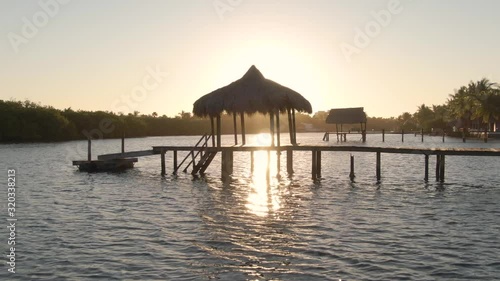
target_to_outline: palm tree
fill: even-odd
[[[498,95],[498,84],[493,82],[486,78],[483,78],[475,83],[473,82],[469,83],[469,89],[472,100],[473,98],[472,105],[473,103],[472,118],[475,119],[480,119],[484,124],[486,130],[489,126],[490,121],[491,122],[493,118],[498,118],[500,106]]]
[[[477,118],[482,120],[485,124],[485,128],[489,128],[489,123],[500,118],[500,89],[489,89],[481,92],[476,96],[476,106],[474,111],[473,118]]]
[[[468,129],[472,114],[473,102],[470,93],[471,88],[469,83],[469,87],[463,86],[452,95],[451,94],[448,100],[448,106],[450,111],[451,117],[461,120],[463,128],[465,134],[467,134],[467,129]]]

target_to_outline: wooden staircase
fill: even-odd
[[[192,165],[193,168],[190,174],[194,175],[198,174],[203,175],[205,171],[208,167],[217,154],[217,151],[207,151],[208,145],[211,135],[204,134],[189,153],[186,156],[177,167],[174,167],[174,173],[176,173],[186,161],[188,158],[192,158],[187,163],[185,168],[182,170],[185,174]],[[199,160],[196,159],[199,157]]]

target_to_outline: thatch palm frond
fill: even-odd
[[[261,113],[265,114],[278,111],[284,112],[288,109],[294,109],[300,112],[312,113],[312,108],[310,103],[303,96],[296,92],[271,80],[265,78],[259,70],[253,65],[242,78],[224,87],[218,89],[202,97],[195,102],[193,106],[193,113],[201,117],[221,115],[224,111],[230,113],[243,113],[250,114]]]

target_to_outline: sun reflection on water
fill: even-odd
[[[258,216],[263,217],[267,216],[277,211],[281,208],[281,200],[278,187],[278,179],[273,176],[277,174],[277,164],[278,158],[275,152],[257,151],[254,154],[254,165],[247,202],[245,205],[250,212]]]

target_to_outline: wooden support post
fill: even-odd
[[[439,175],[440,173],[440,177],[439,181],[442,183],[444,183],[445,179],[445,155],[441,155],[440,166],[440,170]]]
[[[488,141],[488,130],[489,129],[485,128],[484,135],[484,142],[487,143]]]
[[[293,174],[293,150],[291,149],[287,149],[287,172],[289,175]]]
[[[322,165],[321,160],[322,162],[321,157],[321,151],[319,150],[316,152],[317,154],[316,158],[317,162],[316,169],[317,169],[316,173],[317,177],[317,179],[320,179],[322,175],[321,170],[321,163]]]
[[[293,144],[293,127],[292,120],[291,111],[288,107],[287,111],[288,119],[289,131],[290,139],[290,143]]]
[[[215,147],[216,145],[215,132],[214,121],[214,117],[212,116],[210,116],[211,133],[212,143],[212,147]]]
[[[350,157],[350,172],[349,177],[352,183],[353,182],[354,182],[355,177],[354,166],[354,157],[352,154]]]
[[[174,171],[173,173],[175,174],[178,168],[177,165],[177,150],[174,150],[173,153],[173,161]]]
[[[436,177],[436,181],[439,181],[440,179],[440,169],[441,155],[437,154],[436,157],[436,172],[435,170]]]
[[[366,123],[364,123],[364,129],[363,127],[363,123],[361,123],[362,141],[363,143],[366,142],[366,138],[367,130]]]
[[[311,170],[312,179],[315,181],[317,180],[317,151],[313,150],[311,151],[312,153]]]
[[[402,129],[402,142],[404,142],[404,129]]]
[[[292,109],[292,115],[293,131],[293,145],[297,145],[296,132],[296,126],[295,113],[295,109]]]
[[[245,145],[246,143],[246,138],[245,125],[244,116],[244,112],[241,112],[240,115],[241,126],[242,140],[242,144]]]
[[[346,139],[347,133],[344,133],[343,135],[344,139],[344,142],[348,141]]]
[[[234,111],[233,116],[233,121],[234,133],[234,137],[235,145],[239,144],[238,143],[237,130],[237,121],[236,114]]]
[[[382,142],[385,142],[385,129],[382,129]]]
[[[278,177],[280,175],[281,165],[281,152],[279,149],[277,152],[277,173]]]
[[[92,160],[91,153],[91,138],[88,138],[88,161],[90,162]]]
[[[445,130],[443,130],[442,140],[443,144],[445,142],[445,138],[446,134]]]
[[[341,142],[345,141],[343,139],[343,124],[341,124],[340,127],[341,135],[340,136]]]
[[[266,174],[266,181],[269,185],[270,181],[270,150],[267,150],[267,157]]]
[[[421,132],[421,142],[424,142],[424,130],[422,127]]]
[[[429,180],[429,155],[426,154],[425,157],[425,165],[424,178],[425,182],[428,182]]]
[[[219,115],[218,114],[216,118],[217,126],[217,147],[221,147],[221,116]]]
[[[380,183],[381,181],[381,152],[377,152],[376,155],[376,171],[377,183]]]
[[[233,172],[233,152],[228,150],[222,150],[221,157],[221,176],[223,181],[224,181],[228,180],[230,176]]]
[[[251,160],[251,173],[255,172],[254,171],[254,151],[251,151],[251,156],[250,154]]]
[[[465,128],[463,128],[462,131],[462,137],[463,143],[466,143],[466,141]]]
[[[121,140],[121,153],[125,153],[125,135],[123,132]]]
[[[271,146],[275,147],[275,137],[274,139],[275,133],[275,129],[274,118],[274,114],[272,111],[270,114],[270,125],[271,141]]]
[[[166,173],[165,160],[165,151],[163,148],[161,151],[161,174],[163,177]]]
[[[279,110],[276,114],[276,128],[277,142],[277,146],[280,147],[280,115],[279,117],[280,113]]]
[[[337,142],[339,142],[339,137],[338,124],[336,124],[336,130]]]

